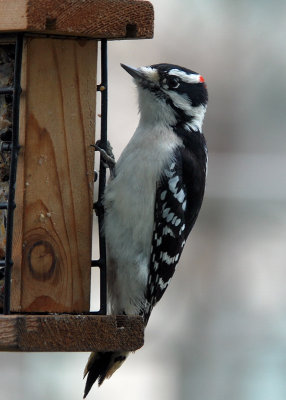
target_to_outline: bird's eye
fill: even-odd
[[[168,86],[170,89],[174,89],[178,87],[180,85],[179,78],[178,78],[174,76],[169,76],[166,78],[166,82]]]

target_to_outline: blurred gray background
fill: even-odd
[[[165,62],[182,65],[201,73],[207,82],[210,98],[204,129],[209,149],[209,172],[205,199],[199,218],[188,242],[172,283],[151,317],[146,333],[145,346],[128,360],[118,372],[99,389],[94,388],[88,398],[100,400],[114,399],[139,400],[285,400],[286,396],[286,190],[285,128],[286,122],[286,47],[285,42],[286,2],[277,0],[268,1],[200,0],[152,0],[155,10],[155,35],[154,40],[111,42],[109,46],[110,95],[109,110],[109,135],[117,158],[136,128],[138,117],[134,84],[128,75],[119,66],[120,62],[136,66]],[[84,353],[48,354],[18,354],[0,353],[1,400],[33,399],[81,399],[84,386],[82,373],[88,355]]]

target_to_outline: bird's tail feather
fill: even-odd
[[[91,353],[84,371],[84,378],[87,374],[86,384],[83,398],[85,398],[89,392],[94,383],[98,380],[98,385],[100,386],[106,378],[110,378],[116,370],[120,367],[127,357],[129,353],[127,352],[121,352],[103,352]]]

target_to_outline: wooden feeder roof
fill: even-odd
[[[136,39],[153,38],[153,33],[154,12],[151,2],[144,0],[12,0],[0,0],[0,33],[20,31],[42,34],[80,36],[93,38],[120,39]]]

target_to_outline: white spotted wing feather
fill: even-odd
[[[181,255],[186,239],[185,231],[186,227],[186,221],[187,193],[182,177],[182,160],[178,156],[176,161],[169,164],[165,170],[157,189],[155,204],[155,210],[154,227],[151,251],[148,288],[146,296],[148,304],[146,310],[145,319],[148,320],[151,311],[154,305],[159,301],[167,287]]]

